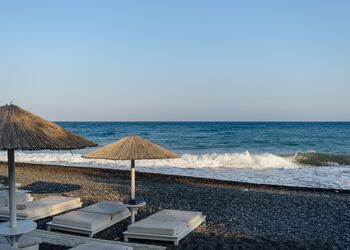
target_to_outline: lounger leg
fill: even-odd
[[[124,241],[126,242],[130,241],[129,240],[127,236],[124,236]]]
[[[177,240],[174,241],[174,246],[178,246],[179,245],[179,241]]]

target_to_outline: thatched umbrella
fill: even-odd
[[[10,105],[0,106],[0,150],[7,150],[8,154],[8,175],[10,222],[0,223],[0,234],[7,236],[11,240],[11,245],[16,246],[18,237],[35,224],[26,223],[22,221],[17,221],[16,216],[16,208],[15,187],[16,183],[15,176],[15,150],[66,150],[81,149],[87,147],[97,146],[96,144],[79,136],[72,134],[59,126],[49,121],[43,119],[12,104]]]
[[[130,137],[125,137],[113,143],[89,153],[83,156],[85,158],[101,159],[116,160],[131,160],[131,198],[128,204],[136,204],[135,197],[135,160],[156,159],[167,159],[178,158],[179,156],[175,154],[170,151],[165,149],[158,145],[148,141],[138,136],[128,136]]]

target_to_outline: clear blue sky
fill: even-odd
[[[0,4],[0,100],[2,105],[11,101],[50,120],[284,120],[350,120],[350,1],[346,0],[288,0],[197,1],[193,0],[153,1],[85,1],[26,1],[2,0]]]

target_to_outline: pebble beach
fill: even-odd
[[[343,190],[297,188],[251,184],[196,178],[144,173],[137,173],[136,178],[137,195],[142,195],[148,204],[139,211],[136,219],[140,220],[162,209],[196,210],[201,211],[207,216],[207,222],[182,240],[179,246],[175,247],[165,242],[155,242],[139,241],[141,243],[167,246],[167,249],[350,249],[350,192]],[[16,167],[17,182],[21,183],[23,189],[31,190],[33,197],[39,198],[51,195],[63,195],[80,197],[85,206],[102,200],[127,201],[129,196],[129,171],[57,166],[50,166],[18,163]],[[123,240],[122,232],[126,231],[129,220],[127,219],[95,235],[96,238],[112,240]],[[46,229],[45,223],[51,220],[51,217],[37,221],[39,229]],[[0,176],[5,177],[7,173],[6,163],[1,163],[0,168]],[[41,245],[42,250],[50,249],[59,250],[67,248],[55,246]]]

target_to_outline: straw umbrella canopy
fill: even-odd
[[[71,133],[59,126],[49,121],[43,119],[27,111],[22,109],[15,105],[11,104],[11,105],[0,106],[0,150],[7,151],[8,157],[8,175],[9,199],[10,221],[0,224],[0,234],[7,235],[11,242],[11,245],[16,246],[17,238],[23,233],[20,226],[25,227],[21,221],[17,221],[16,216],[16,207],[15,186],[16,182],[15,177],[15,150],[66,150],[81,149],[87,147],[97,146],[96,144],[77,135]]]
[[[82,157],[87,158],[99,159],[116,160],[131,160],[131,198],[129,202],[131,204],[136,204],[135,197],[135,160],[156,159],[167,159],[178,158],[179,156],[166,149],[165,149],[158,145],[144,139],[138,136],[129,136],[121,139],[115,142],[104,147],[98,149],[87,154]]]

